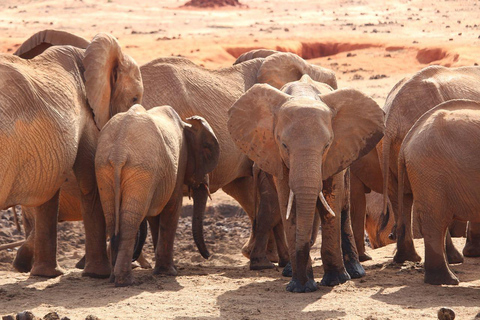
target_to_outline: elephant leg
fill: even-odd
[[[332,194],[334,190],[338,191],[343,189],[343,173],[341,176],[341,181],[339,181],[339,173],[333,178],[327,179],[324,183],[323,191],[326,197],[327,202],[337,215],[334,218],[326,219],[326,210],[322,204],[317,201],[317,208],[319,208],[321,215],[322,237],[321,255],[324,269],[324,275],[320,283],[322,286],[334,286],[352,279],[345,268],[345,267],[342,255],[341,226],[341,220],[342,216],[341,211],[341,201],[344,195],[340,194]]]
[[[351,173],[350,205],[350,211],[352,226],[355,242],[356,247],[358,251],[359,260],[363,262],[363,261],[372,260],[371,256],[366,253],[365,248],[365,231],[366,209],[366,205],[365,188],[362,182],[355,176]]]
[[[64,274],[63,270],[58,266],[56,258],[57,244],[57,226],[59,199],[59,191],[48,201],[42,205],[36,208],[35,230],[34,261],[30,275],[48,277],[54,277]]]
[[[447,226],[442,220],[436,221],[432,218],[428,220],[429,224],[428,227],[422,228],[425,242],[425,276],[424,281],[427,283],[437,285],[443,284],[452,285],[457,285],[459,282],[458,278],[454,275],[447,264],[445,252],[445,241]],[[431,215],[431,217],[437,217],[437,215]]]
[[[81,193],[81,207],[85,230],[85,253],[86,251],[85,267],[82,276],[87,276],[95,278],[109,278],[111,271],[111,266],[107,255],[106,240],[106,226],[105,219],[96,182],[94,159],[96,142],[96,136],[98,133],[95,128],[91,128],[90,131],[84,133],[80,142],[75,162],[73,168]]]
[[[417,262],[421,260],[420,256],[417,253],[414,245],[411,224],[413,198],[412,194],[405,194],[403,197],[403,212],[399,212],[397,215],[398,217],[397,240],[397,251],[393,258],[395,262],[399,263],[403,263],[405,261],[410,261]],[[415,214],[419,214],[415,208],[414,209]]]
[[[276,242],[279,259],[278,266],[280,267],[284,267],[288,264],[289,260],[288,248],[285,237],[285,232],[284,227],[282,221],[281,221],[274,227],[273,231],[275,235]]]
[[[448,229],[447,228],[446,235],[446,240],[445,238],[446,244],[446,253],[447,259],[449,264],[455,264],[462,263],[464,262],[464,258],[462,254],[457,250],[452,241],[451,235]]]
[[[16,270],[20,272],[30,272],[34,261],[34,248],[35,230],[34,226],[35,222],[35,207],[22,207],[22,220],[24,227],[26,240],[22,246],[18,250],[15,258],[13,262],[13,265]]]
[[[82,194],[82,210],[84,219],[85,235],[85,267],[81,275],[96,278],[109,278],[111,271],[111,269],[106,250],[106,226],[102,207],[101,206],[98,190],[95,188],[93,192],[86,194]]]
[[[244,177],[235,180],[222,188],[222,190],[235,199],[241,206],[248,215],[253,226],[255,218],[255,192],[254,188],[253,177]],[[242,248],[242,253],[246,258],[250,259],[250,255],[255,245],[256,235],[253,229],[252,230],[249,239]],[[268,242],[267,251],[271,253],[267,256],[266,251],[264,254],[269,261],[278,261],[276,250],[274,246],[275,242],[270,240]],[[268,236],[271,237],[272,233]]]
[[[355,243],[352,228],[350,216],[350,203],[349,205],[350,196],[348,195],[345,200],[345,203],[341,211],[341,227],[342,249],[344,264],[346,269],[348,273],[352,279],[364,277],[366,273],[363,267],[360,263],[359,257]],[[347,186],[346,190],[349,195],[349,189]],[[348,184],[348,181],[345,183]]]
[[[154,251],[156,250],[157,246],[159,233],[160,223],[160,215],[156,215],[158,216],[149,217],[147,218],[151,233],[152,238],[152,242],[154,246]]]
[[[267,178],[263,172],[259,178],[260,202],[258,212],[254,220],[253,232],[255,236],[254,246],[253,247],[250,256],[250,269],[255,270],[273,268],[274,266],[265,254],[268,246],[268,242],[277,240],[272,235],[274,227],[281,223],[281,217],[278,205],[278,197],[274,188],[267,179]],[[280,243],[283,239],[278,239]],[[276,252],[274,256],[278,256]],[[281,247],[280,250],[284,250]]]
[[[479,257],[480,255],[480,223],[474,223],[470,222],[468,223],[467,232],[467,240],[465,246],[463,250],[463,254],[468,257]]]
[[[180,195],[170,201],[160,214],[159,221],[159,233],[157,245],[155,252],[155,257],[156,259],[153,274],[162,274],[174,276],[178,273],[173,261],[173,252],[175,236],[182,205],[182,197],[180,191]]]

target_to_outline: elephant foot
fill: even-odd
[[[315,279],[308,279],[306,283],[302,285],[299,280],[293,279],[287,284],[286,289],[287,291],[295,293],[300,293],[313,292],[317,290],[318,290],[317,283],[313,280]]]
[[[255,270],[272,269],[275,267],[273,263],[269,262],[271,261],[265,257],[261,257],[263,258],[252,258],[250,261],[250,270]]]
[[[344,261],[345,268],[348,274],[350,275],[351,279],[355,279],[364,277],[366,274],[365,270],[358,260],[354,259],[352,259]]]
[[[331,271],[325,272],[325,273],[320,283],[321,286],[335,286],[344,283],[349,280],[351,280],[351,278],[349,274],[344,268],[342,271]]]
[[[437,270],[433,271],[426,271],[425,273],[424,282],[429,284],[436,285],[457,285],[459,284],[459,280],[452,272],[448,270],[441,272],[440,273],[437,268]]]
[[[402,263],[406,261],[418,262],[421,261],[421,257],[417,254],[415,250],[411,250],[407,251],[403,250],[397,250],[397,251],[393,258],[394,262],[398,263]]]
[[[24,248],[22,245],[17,252],[16,256],[13,262],[13,266],[17,271],[25,273],[30,272],[32,268],[33,262],[33,252],[28,248]]]
[[[288,262],[285,266],[282,272],[282,276],[287,277],[292,277],[293,273],[292,267],[290,262]]]
[[[269,249],[266,254],[267,259],[271,262],[276,263],[279,261],[278,254],[276,250],[277,249],[270,251]]]
[[[107,260],[106,262],[100,263],[88,263],[86,264],[83,272],[82,273],[82,277],[101,278],[109,278],[111,273],[111,269],[110,265]]]
[[[477,244],[470,242],[469,243],[468,239],[463,250],[463,255],[466,257],[480,257],[480,244],[477,243]]]
[[[131,286],[133,283],[134,278],[131,272],[128,273],[123,275],[115,275],[114,278],[115,287],[122,287]]]
[[[177,276],[178,273],[176,267],[172,265],[170,266],[155,266],[153,273],[155,275],[162,275],[173,276]]]
[[[372,260],[372,257],[366,253],[362,253],[364,254],[359,254],[359,261],[362,262],[369,261],[367,260]]]
[[[290,263],[288,259],[284,260],[286,259],[279,259],[278,266],[279,267],[285,267]]]
[[[64,274],[64,270],[60,267],[57,265],[54,267],[51,266],[51,264],[41,263],[37,264],[35,262],[30,272],[31,276],[37,276],[50,278],[54,278],[60,276]]]
[[[449,264],[457,264],[462,263],[464,262],[464,258],[462,254],[457,250],[456,249],[447,252],[447,259]]]
[[[85,255],[76,263],[75,268],[82,269],[82,271],[85,267]]]

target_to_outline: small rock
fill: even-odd
[[[62,317],[61,320],[72,320],[68,317]]]
[[[100,320],[99,318],[93,315],[89,315],[84,319],[87,320]]]
[[[47,314],[46,314],[43,319],[46,320],[60,320],[60,319],[59,315],[55,312],[51,312]]]
[[[475,319],[480,319],[480,312],[476,314],[478,315],[475,316]]]
[[[12,315],[5,315],[7,316],[3,316],[2,319],[3,320],[15,320],[15,317]]]
[[[36,317],[35,317],[33,313],[29,311],[25,311],[18,313],[16,316],[16,320],[36,320],[40,318]]]
[[[437,314],[439,320],[451,320],[455,319],[455,313],[451,308],[443,307],[441,308],[440,308]]]

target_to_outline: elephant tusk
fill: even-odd
[[[320,191],[320,199],[321,201],[328,213],[326,217],[327,219],[335,217],[335,213],[334,212],[329,205],[326,200],[324,196],[322,191]]]
[[[293,202],[294,194],[292,190],[290,188],[290,191],[287,207],[286,219],[288,220],[290,216]]]

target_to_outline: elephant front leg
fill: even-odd
[[[345,282],[351,278],[345,267],[342,255],[341,223],[342,221],[341,205],[343,201],[343,174],[338,174],[333,178],[327,179],[324,183],[323,191],[328,204],[336,214],[334,218],[326,219],[327,211],[321,203],[317,202],[317,207],[320,211],[322,231],[322,238],[321,253],[324,270],[324,275],[320,283],[322,286],[334,286]]]
[[[362,182],[355,176],[351,173],[350,198],[350,209],[351,223],[353,231],[355,242],[359,257],[359,260],[363,262],[363,261],[372,260],[371,256],[366,253],[365,246],[365,242],[364,238],[365,232],[366,206],[365,188]]]
[[[159,221],[159,232],[155,254],[156,261],[153,273],[156,274],[162,274],[174,276],[178,273],[173,261],[173,255],[174,241],[182,204],[182,197],[180,192],[180,196],[170,201],[160,214]]]
[[[57,242],[57,224],[59,200],[59,190],[48,202],[36,208],[35,231],[34,262],[30,275],[48,277],[55,277],[63,274],[64,272],[58,265],[56,260]]]

